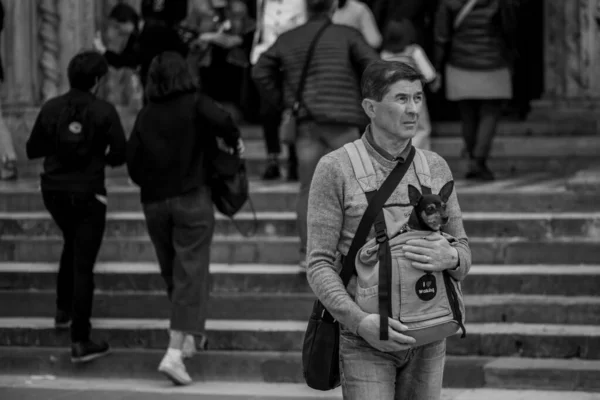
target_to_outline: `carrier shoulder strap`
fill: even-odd
[[[387,200],[397,187],[413,162],[415,155],[415,150],[413,146],[405,163],[398,163],[383,183],[380,188],[377,188],[376,176],[371,160],[361,139],[344,146],[350,158],[357,179],[367,198],[368,206],[360,222],[347,255],[344,259],[341,275],[345,286],[355,271],[355,258],[358,251],[364,244],[373,224],[379,246],[378,257],[380,261],[378,290],[380,322],[380,340],[388,340],[388,319],[391,315],[391,285],[392,281],[391,272],[391,257],[384,214],[382,210]]]

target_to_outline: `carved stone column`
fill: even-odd
[[[551,108],[560,114],[573,113],[579,116],[585,114],[597,118],[600,107],[600,0],[546,0],[544,4],[545,10],[544,20],[545,32],[545,93],[543,99],[536,104],[536,108],[541,109]]]
[[[93,41],[96,29],[95,10],[95,0],[58,0],[58,11],[61,18],[59,29],[59,39],[61,44],[61,48],[59,61],[61,76],[59,88],[59,92],[63,93],[68,90],[68,81],[66,78],[66,70],[69,62],[72,57],[83,50],[89,50],[93,49]]]
[[[36,3],[32,1],[16,0],[4,0],[5,14],[5,25],[2,34],[2,59],[5,71],[5,80],[2,86],[3,103],[10,105],[31,104],[38,101],[38,83],[37,64],[34,60],[38,60],[37,49]]]
[[[56,0],[38,0],[39,28],[38,32],[41,50],[40,59],[42,102],[57,95],[60,82],[59,59],[60,55],[59,30],[60,18]]]

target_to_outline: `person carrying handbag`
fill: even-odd
[[[424,340],[412,331],[409,323],[382,309],[376,313],[365,305],[383,294],[379,286],[361,287],[355,273],[354,263],[360,248],[374,239],[381,245],[401,233],[392,229],[411,215],[413,207],[409,198],[408,185],[423,189],[427,183],[432,193],[438,193],[453,178],[447,162],[434,152],[419,149],[417,158],[411,141],[416,133],[419,115],[424,96],[420,74],[409,65],[398,62],[377,61],[371,64],[364,73],[362,81],[363,107],[371,122],[360,140],[352,143],[370,158],[370,163],[357,162],[348,145],[321,158],[316,168],[309,194],[307,279],[319,301],[315,307],[304,342],[303,359],[305,377],[309,386],[323,390],[331,389],[341,383],[345,400],[409,398],[434,400],[440,398],[448,333],[441,332],[434,341]],[[407,240],[402,246],[403,258],[410,268],[421,270],[424,275],[440,273],[459,283],[470,271],[471,254],[456,193],[452,191],[446,203],[448,221],[440,233],[434,232],[421,238]],[[324,345],[324,333],[328,333],[331,352],[320,359],[311,346]],[[335,350],[339,351],[341,373],[337,369],[335,360],[329,360],[329,371],[317,370]],[[390,309],[397,309],[400,304],[394,303],[394,288],[386,294],[392,303]],[[319,322],[326,328],[330,325],[329,332],[320,333],[314,328]],[[462,326],[462,316],[456,312],[457,326]],[[336,335],[335,323],[339,324],[339,339]],[[377,191],[365,192],[366,185]],[[323,375],[329,382],[321,382]]]
[[[490,156],[494,139],[505,101],[513,98],[511,70],[514,62],[515,5],[513,0],[442,0],[438,9],[435,20],[435,41],[434,62],[436,70],[441,71],[445,68],[445,87],[447,100],[458,102],[461,118],[465,152],[468,159],[467,179],[490,181],[496,179],[487,162]]]
[[[352,28],[331,23],[331,18],[336,9],[337,0],[307,0],[308,23],[281,34],[276,41],[258,60],[251,73],[261,92],[270,102],[287,110],[284,127],[288,128],[287,140],[296,144],[300,185],[299,198],[297,202],[298,226],[301,241],[299,262],[304,266],[306,254],[306,218],[309,186],[316,166],[322,156],[356,139],[367,122],[360,105],[360,76],[369,63],[378,59],[378,55],[365,41],[360,32]]]

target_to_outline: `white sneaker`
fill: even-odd
[[[197,350],[196,351],[196,346],[195,339],[193,335],[186,335],[185,339],[184,340],[182,351],[182,355],[183,359],[187,359],[192,358],[195,354]]]
[[[182,360],[174,357],[170,357],[167,355],[165,355],[162,360],[157,370],[162,373],[176,385],[189,385],[192,381],[191,377],[190,377]]]

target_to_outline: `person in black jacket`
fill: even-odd
[[[300,263],[304,264],[307,234],[306,221],[309,188],[317,163],[322,156],[360,137],[360,131],[369,123],[361,106],[360,79],[363,71],[372,61],[379,60],[379,56],[372,47],[368,45],[360,32],[354,28],[330,23],[337,6],[337,0],[307,0],[308,22],[281,34],[270,48],[259,58],[252,71],[252,75],[264,99],[274,107],[292,109],[310,44],[323,26],[329,23],[317,43],[308,69],[297,120],[298,135],[295,141],[298,163],[300,186],[299,198],[297,203],[298,225],[301,240]]]
[[[42,106],[26,145],[28,159],[44,157],[44,171],[41,177],[41,186],[44,203],[63,235],[64,243],[57,280],[57,292],[55,324],[57,328],[67,328],[71,325],[72,361],[77,363],[90,361],[108,353],[109,347],[106,342],[96,343],[90,340],[90,323],[94,286],[93,267],[102,242],[106,217],[106,207],[105,169],[107,165],[114,167],[124,164],[126,153],[126,140],[120,119],[114,106],[94,96],[100,81],[108,72],[108,66],[102,55],[96,52],[85,52],[75,56],[68,65],[68,75],[70,90],[65,94],[49,100]],[[63,135],[70,135],[69,140],[84,135],[85,153],[80,155],[82,159],[76,163],[62,155],[70,144],[62,141]],[[76,107],[86,116],[80,121],[66,119],[66,112]]]
[[[214,149],[214,136],[222,149],[243,151],[240,133],[231,116],[208,97],[198,93],[185,59],[174,51],[158,54],[150,66],[146,94],[149,102],[139,113],[128,143],[127,163],[131,179],[141,187],[141,196],[148,232],[154,246],[171,304],[170,339],[168,349],[158,369],[177,384],[188,384],[192,382],[181,357],[191,356],[195,348],[194,335],[203,336],[207,304],[210,292],[209,279],[210,246],[215,222],[210,188],[207,183],[207,158]]]

